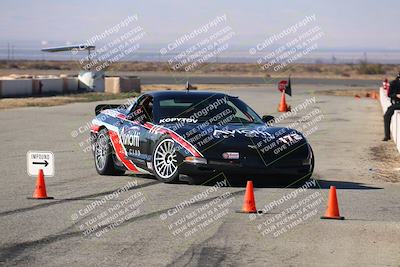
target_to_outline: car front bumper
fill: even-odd
[[[266,162],[256,165],[238,161],[212,160],[208,160],[207,164],[201,163],[197,163],[183,162],[179,169],[180,173],[192,176],[196,175],[217,173],[221,172],[232,175],[273,175],[296,176],[307,175],[313,171],[313,162],[310,160],[296,160],[281,162],[274,162],[270,163]]]

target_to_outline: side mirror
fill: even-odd
[[[271,124],[273,123],[275,118],[273,116],[269,115],[264,115],[263,117],[262,115],[262,120],[266,123]]]

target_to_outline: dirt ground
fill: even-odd
[[[64,105],[69,103],[88,102],[108,100],[115,99],[125,99],[130,97],[134,97],[138,94],[134,92],[130,93],[113,94],[107,93],[103,93],[91,92],[89,93],[80,93],[63,95],[51,96],[29,97],[7,98],[0,98],[0,110],[15,108],[24,107],[44,107]]]
[[[371,159],[376,162],[376,168],[371,168],[370,171],[374,173],[374,179],[381,180],[386,182],[399,183],[400,181],[400,170],[399,165],[400,159],[400,155],[398,151],[392,141],[386,142],[377,143],[377,145],[371,148],[369,155]]]

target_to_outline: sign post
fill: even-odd
[[[280,92],[284,92],[286,88],[287,85],[287,81],[285,80],[283,80],[279,82],[278,85],[278,89]]]
[[[50,151],[28,151],[27,154],[27,172],[29,176],[36,177],[38,174],[40,169],[44,170],[43,171],[44,176],[50,177],[54,176],[54,164],[55,166],[54,154]]]

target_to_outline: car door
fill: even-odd
[[[139,98],[137,102],[128,113],[126,118],[119,129],[122,143],[126,150],[128,159],[133,161],[134,163],[142,165],[142,167],[146,167],[146,161],[149,161],[151,158],[149,148],[149,144],[148,139],[149,133],[148,128],[143,125],[151,120],[152,113],[150,117],[146,105],[148,105],[149,97],[151,97],[146,95]]]

